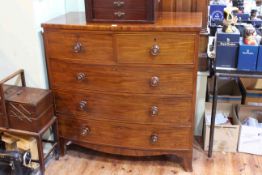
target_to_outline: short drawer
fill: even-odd
[[[125,20],[123,21],[130,20],[142,20],[146,19],[147,15],[146,10],[144,9],[131,10],[119,9],[113,9],[95,8],[93,14],[94,12],[94,20],[98,19],[99,20]]]
[[[149,125],[131,124],[98,120],[82,120],[58,115],[59,121],[59,126],[60,136],[67,139],[85,142],[93,144],[97,144],[104,145],[130,148],[134,148],[150,150],[173,150],[180,149],[184,150],[191,149],[192,145],[192,128],[180,127],[176,127],[169,125]]]
[[[93,7],[96,8],[101,8],[116,9],[146,9],[146,5],[149,3],[152,3],[151,0],[118,0],[97,0],[93,1]]]
[[[64,30],[64,31],[58,30],[60,31],[50,31],[45,33],[47,41],[46,46],[47,51],[50,58],[56,58],[65,60],[69,60],[74,62],[78,62],[92,64],[115,64],[113,53],[113,38],[111,34],[107,33],[102,34],[90,32],[72,31],[68,31]]]
[[[120,34],[116,35],[117,55],[117,59],[119,63],[128,63],[161,64],[195,64],[196,42],[196,35],[192,34],[172,33],[153,33],[151,34],[145,33],[143,34]]]
[[[156,94],[181,94],[185,95],[192,96],[193,90],[193,82],[196,81],[192,78],[194,74],[192,69],[175,68],[167,67],[162,68],[158,67],[138,67],[116,66],[103,66],[95,65],[97,66],[88,65],[72,64],[60,61],[51,60],[51,68],[50,72],[52,72],[51,82],[53,88],[58,88],[56,87],[71,89],[83,89],[107,92],[122,92],[133,93]]]
[[[193,103],[191,98],[178,98],[174,96],[163,96],[145,95],[115,94],[111,94],[88,92],[65,91],[61,91],[55,90],[56,112],[63,114],[68,114],[76,116],[80,115],[87,119],[104,119],[134,123],[151,124],[171,124],[171,123],[175,126],[192,126],[192,119]]]

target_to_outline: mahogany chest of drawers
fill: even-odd
[[[149,23],[153,23],[155,20],[157,15],[159,0],[85,0],[86,17],[87,21],[100,22],[134,22]]]
[[[92,149],[109,153],[134,156],[170,155],[174,154],[182,157],[185,170],[192,170],[192,154],[194,111],[196,91],[196,80],[199,33],[202,25],[200,13],[166,13],[162,12],[155,24],[120,24],[114,25],[106,23],[93,24],[86,24],[85,13],[70,13],[43,24],[46,56],[50,86],[55,95],[56,114],[59,120],[59,129],[62,142],[69,141]]]

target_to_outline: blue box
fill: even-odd
[[[216,56],[215,63],[216,67],[229,68],[236,68],[237,66],[238,51],[240,38],[240,34],[238,30],[234,33],[224,33],[221,28],[217,30],[216,39]]]
[[[262,71],[262,46],[260,45],[261,46],[257,46],[259,47],[259,51],[257,61],[257,69],[258,71]]]
[[[251,23],[253,26],[258,28],[259,27],[262,25],[262,20],[252,20]]]
[[[209,12],[210,16],[210,20],[213,21],[223,21],[224,17],[224,8],[226,8],[226,5],[217,4],[213,4],[211,5],[210,6],[210,14]]]
[[[238,21],[240,22],[244,22],[249,21],[250,17],[251,16],[247,13],[237,13],[236,16],[238,17]]]
[[[238,70],[255,71],[256,71],[257,65],[258,49],[258,45],[247,45],[242,42],[244,41],[240,41],[239,51],[238,64]]]

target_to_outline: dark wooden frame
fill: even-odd
[[[54,117],[53,118],[45,127],[41,129],[41,131],[37,133],[33,132],[24,131],[20,130],[10,129],[2,127],[0,127],[0,132],[5,132],[13,134],[22,135],[33,137],[36,139],[37,143],[39,160],[32,160],[32,162],[34,162],[39,163],[40,167],[40,171],[41,175],[44,175],[45,169],[45,162],[48,158],[51,153],[54,152],[56,160],[60,159],[59,158],[60,150],[60,145],[58,133],[58,124],[57,119],[58,118]],[[53,133],[54,131],[54,139],[52,140],[43,140],[42,138],[44,134],[51,126]],[[43,142],[50,143],[52,144],[52,148],[50,149],[46,155],[44,155],[43,150]]]
[[[213,90],[213,94],[212,107],[211,120],[210,133],[209,144],[208,153],[208,157],[212,157],[213,149],[214,136],[215,128],[215,120],[217,105],[218,82],[217,80],[222,77],[245,78],[262,78],[262,72],[247,71],[233,70],[217,70],[216,67],[211,65],[210,73],[213,77],[214,75]],[[214,62],[211,63],[214,64]]]

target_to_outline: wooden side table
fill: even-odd
[[[22,82],[22,86],[24,87],[26,86],[25,82],[24,71],[20,70],[10,75],[1,81],[0,82],[0,106],[1,112],[0,110],[0,115],[2,122],[0,126],[0,132],[4,132],[17,135],[34,137],[37,141],[38,152],[39,160],[32,160],[32,162],[34,162],[39,163],[40,167],[40,171],[42,175],[44,174],[45,170],[45,162],[51,153],[54,152],[56,160],[57,159],[59,159],[60,149],[59,139],[58,132],[58,122],[56,117],[54,116],[47,122],[41,127],[36,131],[33,132],[24,130],[11,128],[9,124],[9,117],[7,113],[6,104],[3,85],[4,83],[17,76],[20,75]],[[54,133],[54,138],[51,140],[45,140],[42,138],[44,134],[49,128],[51,128],[53,133]],[[43,148],[43,143],[49,143],[53,146],[51,148],[46,155],[44,155]]]

